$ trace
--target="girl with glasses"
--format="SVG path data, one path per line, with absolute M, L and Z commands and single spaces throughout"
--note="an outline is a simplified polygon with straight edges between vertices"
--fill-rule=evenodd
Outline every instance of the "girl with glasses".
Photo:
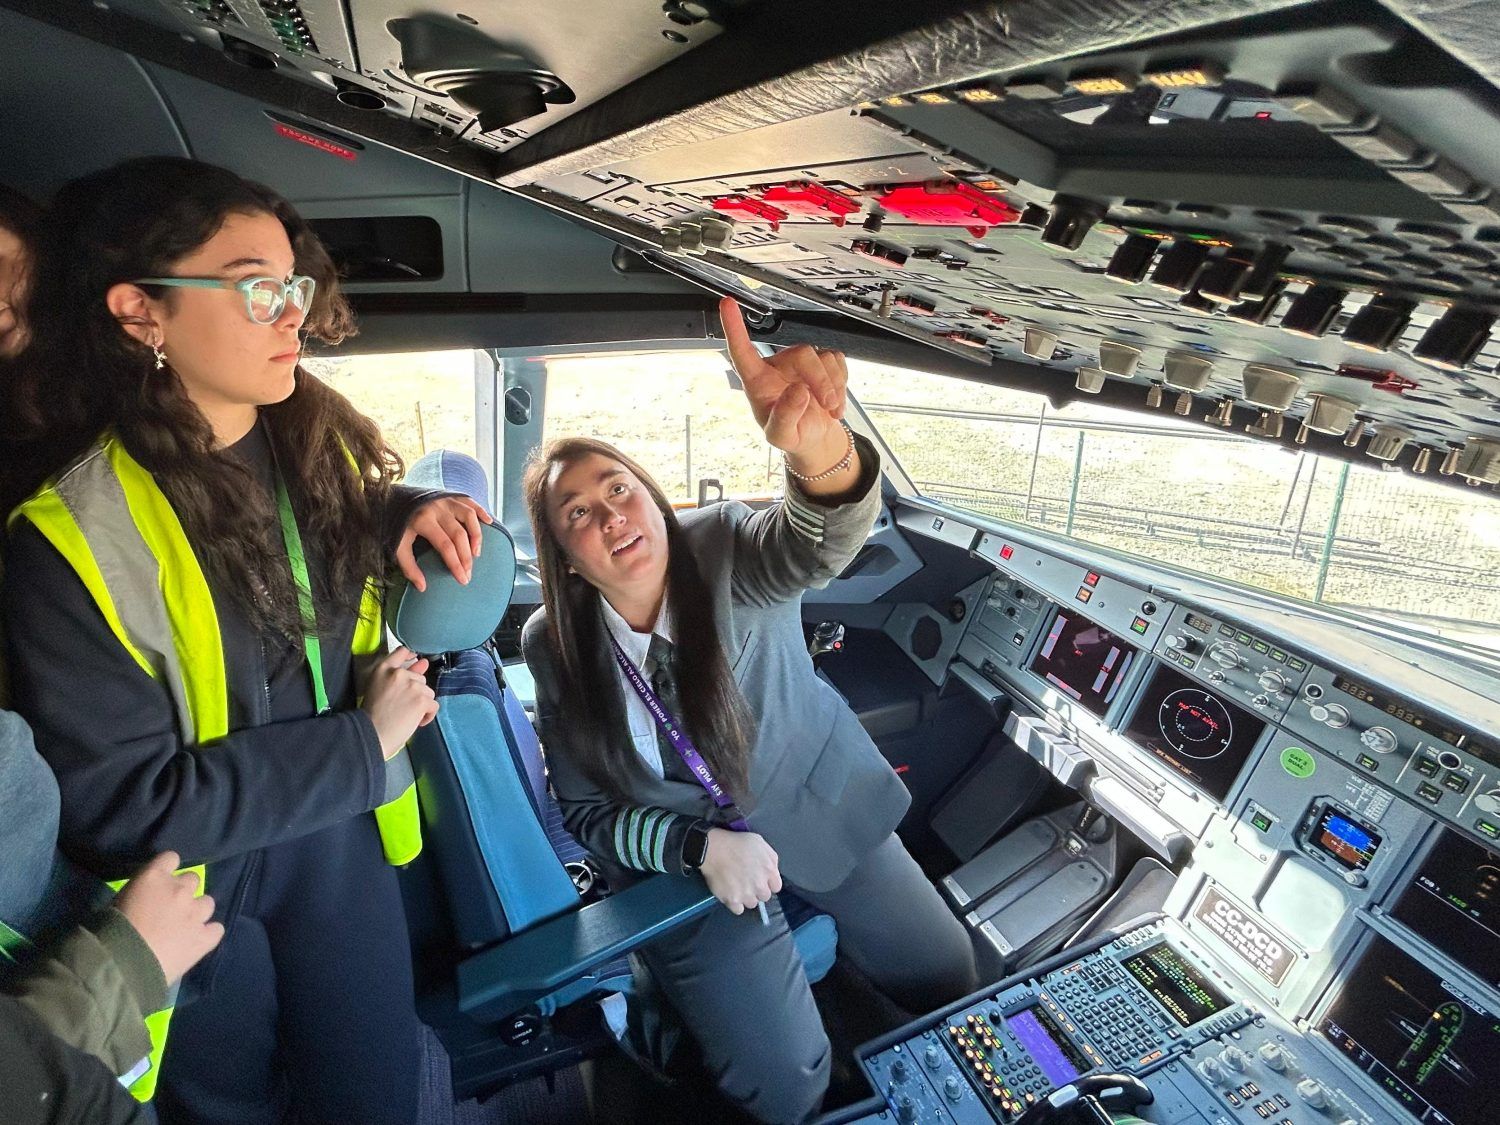
M 395 543 L 398 564 L 421 586 L 411 544 L 424 537 L 466 581 L 485 514 L 470 501 L 395 485 L 401 466 L 372 423 L 298 366 L 306 336 L 336 343 L 354 329 L 329 258 L 303 219 L 276 193 L 212 165 L 148 157 L 70 183 L 53 200 L 37 251 L 29 344 L 18 363 L 9 412 L 22 435 L 51 455 L 8 489 L 26 497 L 10 516 L 4 603 L 15 697 L 61 787 L 61 843 L 71 856 L 109 880 L 170 849 L 204 881 L 227 932 L 222 947 L 185 977 L 173 1011 L 157 1014 L 150 1065 L 131 1089 L 155 1100 L 162 1122 L 318 1122 L 407 1123 L 416 1119 L 420 1049 L 406 927 L 392 865 L 408 862 L 420 846 L 406 739 L 437 712 L 422 662 L 403 650 L 384 654 L 377 588 Z

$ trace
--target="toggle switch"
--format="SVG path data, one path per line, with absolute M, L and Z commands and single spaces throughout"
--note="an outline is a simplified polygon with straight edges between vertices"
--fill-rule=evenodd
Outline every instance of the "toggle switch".
M 1064 250 L 1075 250 L 1081 245 L 1090 230 L 1104 216 L 1105 208 L 1103 204 L 1093 200 L 1067 195 L 1059 195 L 1054 198 L 1051 213 L 1040 234 L 1041 241 L 1051 247 Z

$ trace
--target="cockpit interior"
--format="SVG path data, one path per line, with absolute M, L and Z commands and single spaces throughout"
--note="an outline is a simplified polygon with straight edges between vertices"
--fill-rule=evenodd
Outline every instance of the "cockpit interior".
M 505 706 L 492 754 L 527 742 L 533 694 L 519 631 L 541 598 L 518 475 L 549 425 L 594 425 L 596 401 L 678 398 L 658 436 L 686 506 L 774 492 L 764 452 L 717 459 L 711 405 L 652 371 L 691 356 L 726 390 L 716 298 L 735 296 L 763 349 L 808 342 L 851 357 L 849 424 L 882 454 L 884 509 L 853 563 L 801 606 L 812 657 L 912 792 L 900 835 L 979 950 L 984 989 L 935 1012 L 896 1012 L 852 986 L 829 945 L 819 996 L 839 1058 L 821 1122 L 1474 1125 L 1493 1120 L 1500 1047 L 1500 380 L 1500 5 L 1419 0 L 1152 0 L 1140 3 L 563 0 L 0 0 L 0 180 L 41 200 L 74 176 L 148 152 L 197 157 L 271 184 L 308 216 L 342 269 L 361 331 L 318 361 L 353 387 L 367 357 L 433 351 L 457 357 L 458 423 L 416 413 L 422 448 L 457 433 L 490 475 L 493 511 L 515 539 L 518 569 L 503 621 L 482 646 L 498 660 Z M 695 1085 L 653 1088 L 645 1108 L 581 1088 L 592 1067 L 618 1053 L 619 956 L 705 905 L 702 888 L 663 874 L 612 917 L 577 849 L 538 860 L 575 876 L 560 908 L 518 909 L 467 821 L 482 815 L 475 775 L 419 761 L 419 795 L 443 828 L 403 877 L 422 1013 L 443 1053 L 437 1121 L 732 1120 Z M 549 829 L 540 787 L 506 811 Z

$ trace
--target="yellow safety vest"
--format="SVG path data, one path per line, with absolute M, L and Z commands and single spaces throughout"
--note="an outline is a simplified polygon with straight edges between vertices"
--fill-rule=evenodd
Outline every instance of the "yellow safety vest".
M 186 744 L 212 752 L 212 742 L 229 734 L 227 676 L 219 623 L 207 580 L 172 506 L 151 475 L 130 456 L 118 438 L 109 433 L 12 513 L 10 523 L 23 517 L 31 522 L 72 566 L 97 604 L 112 632 L 140 667 L 168 688 Z M 410 863 L 422 850 L 419 814 L 414 782 L 397 799 L 374 810 L 386 860 L 395 866 Z M 351 646 L 354 656 L 371 655 L 382 648 L 384 635 L 379 598 L 372 584 L 366 588 Z M 170 1005 L 146 1018 L 152 1044 L 149 1069 L 129 1087 L 141 1102 L 153 1097 L 172 1009 Z M 205 864 L 185 869 L 196 871 L 204 882 Z

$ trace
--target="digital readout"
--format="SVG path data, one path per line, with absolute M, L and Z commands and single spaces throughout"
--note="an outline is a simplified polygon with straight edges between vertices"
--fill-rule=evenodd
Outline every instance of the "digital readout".
M 1214 622 L 1198 615 L 1189 613 L 1185 619 L 1185 623 L 1190 627 L 1202 633 L 1207 634 L 1213 630 L 1214 626 Z
M 1382 842 L 1381 836 L 1330 806 L 1321 812 L 1310 839 L 1314 847 L 1348 870 L 1361 871 L 1366 870 Z
M 1500 753 L 1490 747 L 1471 742 L 1467 732 L 1448 726 L 1444 721 L 1413 708 L 1404 702 L 1355 680 L 1339 675 L 1333 679 L 1334 688 L 1379 709 L 1387 714 L 1424 732 L 1434 738 L 1459 748 L 1491 764 L 1500 765 Z

